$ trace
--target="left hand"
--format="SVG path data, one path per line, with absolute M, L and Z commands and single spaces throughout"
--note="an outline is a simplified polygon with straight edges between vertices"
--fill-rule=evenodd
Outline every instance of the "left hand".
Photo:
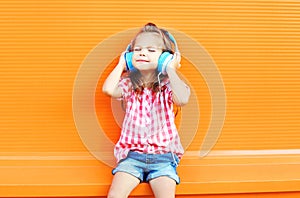
M 181 54 L 179 52 L 175 52 L 173 55 L 173 58 L 169 65 L 169 67 L 171 67 L 173 69 L 179 69 L 181 66 L 180 62 L 181 60 Z

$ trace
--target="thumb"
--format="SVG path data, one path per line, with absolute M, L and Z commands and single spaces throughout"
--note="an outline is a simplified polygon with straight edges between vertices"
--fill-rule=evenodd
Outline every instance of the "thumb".
M 181 56 L 180 52 L 175 52 L 174 55 L 175 60 L 176 58 L 177 64 L 178 62 L 177 68 L 180 68 L 181 66 L 180 61 L 181 63 Z

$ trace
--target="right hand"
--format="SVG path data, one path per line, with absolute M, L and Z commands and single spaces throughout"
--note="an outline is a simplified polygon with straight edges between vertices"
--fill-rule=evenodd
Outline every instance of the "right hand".
M 126 68 L 126 64 L 125 55 L 126 51 L 123 51 L 120 56 L 119 61 L 117 66 L 121 66 L 123 69 L 124 71 Z

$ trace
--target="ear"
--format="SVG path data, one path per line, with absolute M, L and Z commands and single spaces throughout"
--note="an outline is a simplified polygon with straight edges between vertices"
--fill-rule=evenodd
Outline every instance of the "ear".
M 158 60 L 158 65 L 157 67 L 159 68 L 157 68 L 160 73 L 161 71 L 164 75 L 166 73 L 166 69 L 172 60 L 173 58 L 173 54 L 172 54 L 168 52 L 163 52 L 160 56 Z
M 132 60 L 133 52 L 126 52 L 124 55 L 124 56 L 126 63 L 126 67 L 127 71 L 134 71 L 136 70 L 134 66 L 133 65 Z

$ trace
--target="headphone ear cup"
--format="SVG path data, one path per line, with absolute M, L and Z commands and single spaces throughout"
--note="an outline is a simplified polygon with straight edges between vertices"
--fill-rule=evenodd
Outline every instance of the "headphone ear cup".
M 164 74 L 166 73 L 166 69 L 170 63 L 170 62 L 173 58 L 173 54 L 172 54 L 169 52 L 163 52 L 160 56 L 158 61 L 158 65 L 157 67 L 158 71 Z
M 126 52 L 124 56 L 125 56 L 126 66 L 127 71 L 132 71 L 136 70 L 133 65 L 132 62 L 133 52 Z

